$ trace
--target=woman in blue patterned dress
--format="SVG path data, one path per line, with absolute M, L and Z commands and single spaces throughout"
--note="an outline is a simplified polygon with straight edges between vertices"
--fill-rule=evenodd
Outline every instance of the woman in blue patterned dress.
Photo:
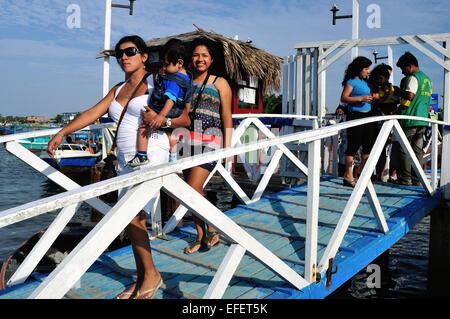
M 194 144 L 194 153 L 191 155 L 195 155 L 200 151 L 205 152 L 214 150 L 220 147 L 227 147 L 231 145 L 231 139 L 233 126 L 232 119 L 232 110 L 231 106 L 232 96 L 232 92 L 227 80 L 222 77 L 211 74 L 214 60 L 214 44 L 204 39 L 198 39 L 194 44 L 194 48 L 192 58 L 192 65 L 194 69 L 194 83 L 195 89 L 192 101 L 191 119 L 193 120 L 191 124 L 191 131 L 193 131 L 191 138 Z M 219 233 L 209 225 L 205 228 L 205 223 L 194 214 L 193 218 L 196 225 L 197 235 L 196 241 L 185 248 L 184 253 L 189 254 L 197 252 L 200 248 L 204 247 L 208 249 L 218 244 L 220 240 Z M 184 174 L 188 184 L 201 194 L 204 195 L 203 186 L 206 180 L 216 165 L 216 162 L 212 162 L 188 169 Z M 202 88 L 203 87 L 202 93 L 199 94 Z M 226 160 L 228 163 L 231 159 Z

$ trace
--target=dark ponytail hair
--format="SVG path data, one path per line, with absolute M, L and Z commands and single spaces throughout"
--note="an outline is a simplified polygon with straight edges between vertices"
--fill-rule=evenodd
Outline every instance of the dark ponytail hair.
M 115 51 L 118 51 L 123 43 L 130 42 L 134 44 L 140 52 L 141 54 L 145 54 L 149 55 L 149 52 L 148 48 L 144 40 L 140 37 L 136 35 L 131 35 L 123 37 L 116 43 L 115 47 Z M 144 64 L 147 71 L 151 71 L 150 64 L 150 60 L 149 56 L 148 57 Z
M 366 57 L 360 56 L 356 58 L 348 65 L 346 72 L 345 70 L 345 74 L 344 79 L 341 85 L 345 86 L 348 80 L 352 79 L 358 76 L 364 68 L 366 68 L 372 65 L 372 61 Z

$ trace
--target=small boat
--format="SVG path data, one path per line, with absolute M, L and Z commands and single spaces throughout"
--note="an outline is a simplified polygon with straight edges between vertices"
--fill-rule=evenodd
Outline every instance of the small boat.
M 32 273 L 47 274 L 54 270 L 62 261 L 77 245 L 95 226 L 96 222 L 70 222 L 56 240 L 36 267 Z M 2 266 L 0 272 L 0 290 L 7 288 L 7 284 L 9 280 L 19 267 L 45 232 L 46 227 L 38 232 L 29 239 L 20 245 L 18 249 L 14 253 L 7 257 Z M 110 245 L 106 251 L 112 251 L 130 245 L 129 241 L 126 237 L 123 231 Z
M 101 156 L 101 152 L 94 153 L 92 149 L 91 149 L 85 145 L 80 144 L 76 144 L 62 143 L 55 152 L 53 159 L 44 151 L 41 155 L 42 159 L 47 162 L 51 165 L 59 168 L 70 167 L 93 167 Z
M 48 142 L 50 141 L 50 137 L 35 137 L 16 141 L 19 143 L 23 146 L 29 150 L 33 152 L 38 152 L 45 151 L 47 148 Z
M 3 135 L 7 135 L 14 134 L 14 130 L 10 127 L 6 126 L 2 126 L 4 127 L 0 127 L 0 136 Z

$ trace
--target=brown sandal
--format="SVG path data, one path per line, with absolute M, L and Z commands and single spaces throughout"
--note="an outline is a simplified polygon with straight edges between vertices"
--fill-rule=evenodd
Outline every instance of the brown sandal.
M 220 236 L 219 232 L 215 231 L 211 231 L 213 232 L 208 232 L 208 234 L 206 244 L 207 248 L 210 249 L 215 246 L 219 244 L 220 242 Z M 215 238 L 217 238 L 217 241 L 214 241 Z
M 196 241 L 184 248 L 184 253 L 187 254 L 191 254 L 195 253 L 205 246 L 205 245 L 202 241 L 196 240 Z

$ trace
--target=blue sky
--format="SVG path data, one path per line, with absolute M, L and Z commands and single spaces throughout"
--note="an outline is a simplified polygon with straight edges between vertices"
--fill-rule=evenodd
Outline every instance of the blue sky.
M 103 46 L 105 0 L 0 0 L 0 89 L 1 95 L 0 114 L 21 116 L 30 115 L 54 116 L 63 112 L 81 111 L 93 105 L 102 97 L 102 60 L 94 58 Z M 253 39 L 253 45 L 283 57 L 295 53 L 294 44 L 302 42 L 351 38 L 351 20 L 339 20 L 336 26 L 332 26 L 330 8 L 335 2 L 341 10 L 340 14 L 351 14 L 351 0 L 248 0 L 244 1 L 230 0 L 136 0 L 135 5 L 135 15 L 129 16 L 127 10 L 113 8 L 111 44 L 113 44 L 124 35 L 137 34 L 145 39 L 193 31 L 195 24 L 204 29 L 214 31 L 230 37 L 238 35 L 241 40 Z M 368 38 L 412 34 L 426 34 L 450 32 L 450 9 L 447 1 L 427 1 L 409 0 L 399 1 L 377 0 L 361 0 L 361 21 L 360 38 Z M 327 84 L 328 109 L 334 110 L 338 102 L 341 88 L 339 84 L 350 56 L 330 68 Z M 432 78 L 436 92 L 442 93 L 442 69 L 418 53 L 422 68 Z M 372 3 L 381 7 L 381 29 L 369 29 L 366 25 L 366 7 Z M 68 29 L 66 21 L 70 14 L 66 10 L 70 4 L 77 4 L 81 10 L 81 28 Z M 122 78 L 119 66 L 112 60 L 111 83 L 119 82 Z M 373 58 L 371 52 L 375 49 L 385 56 L 385 47 L 361 50 L 360 54 Z M 397 59 L 405 50 L 417 51 L 405 46 L 394 47 L 394 55 Z M 128 0 L 113 0 L 114 3 L 128 4 Z M 398 72 L 396 80 L 401 80 Z

